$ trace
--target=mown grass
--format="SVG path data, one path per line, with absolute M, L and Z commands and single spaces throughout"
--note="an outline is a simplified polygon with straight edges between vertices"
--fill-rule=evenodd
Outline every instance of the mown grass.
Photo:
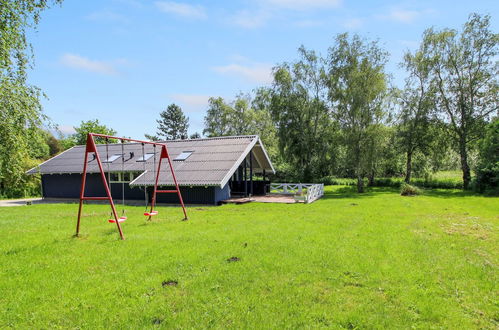
M 115 226 L 107 223 L 108 207 L 101 205 L 85 205 L 81 238 L 73 238 L 77 206 L 73 204 L 38 205 L 0 209 L 0 327 L 35 328 L 69 327 L 74 328 L 141 328 L 145 327 L 202 328 L 275 328 L 322 327 L 345 328 L 497 328 L 499 319 L 497 234 L 499 198 L 489 198 L 455 190 L 433 190 L 416 197 L 402 197 L 395 188 L 375 188 L 362 195 L 355 194 L 351 187 L 326 187 L 326 197 L 312 204 L 250 204 L 189 208 L 190 221 L 182 222 L 180 208 L 163 207 L 154 222 L 146 222 L 139 207 L 128 207 L 129 220 L 123 225 L 127 240 L 119 241 Z

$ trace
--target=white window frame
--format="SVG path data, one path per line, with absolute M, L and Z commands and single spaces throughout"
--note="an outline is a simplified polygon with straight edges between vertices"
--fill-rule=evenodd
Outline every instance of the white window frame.
M 182 151 L 182 153 L 175 157 L 174 161 L 184 161 L 188 159 L 193 153 L 195 151 Z M 182 156 L 184 157 L 181 157 Z
M 136 161 L 137 162 L 145 162 L 153 157 L 155 154 L 154 152 L 150 153 L 148 153 L 146 152 L 145 154 L 139 157 Z
M 122 153 L 118 154 L 114 154 L 108 157 L 106 160 L 102 161 L 102 163 L 112 163 L 116 160 L 124 156 L 124 154 L 120 154 Z
M 128 183 L 132 181 L 136 178 L 134 172 L 119 172 L 117 173 L 111 173 L 113 174 L 117 174 L 118 178 L 118 180 L 114 180 L 110 179 L 110 183 Z M 123 174 L 125 173 L 129 173 L 129 181 L 124 181 L 123 178 Z M 141 174 L 137 174 L 138 177 Z

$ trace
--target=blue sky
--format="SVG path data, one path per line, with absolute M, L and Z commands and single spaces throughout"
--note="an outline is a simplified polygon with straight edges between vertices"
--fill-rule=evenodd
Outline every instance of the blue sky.
M 67 134 L 82 121 L 97 118 L 103 123 L 117 130 L 119 135 L 142 138 L 144 133 L 154 133 L 159 112 L 172 102 L 179 104 L 190 118 L 190 133 L 201 132 L 208 96 L 221 96 L 230 100 L 239 92 L 248 92 L 257 87 L 270 84 L 270 70 L 275 64 L 296 59 L 300 44 L 324 54 L 337 33 L 348 31 L 360 34 L 369 38 L 379 38 L 382 45 L 391 55 L 388 71 L 393 74 L 395 83 L 401 84 L 405 73 L 397 68 L 404 51 L 416 47 L 424 29 L 430 26 L 460 28 L 471 12 L 492 15 L 493 30 L 498 31 L 499 1 L 363 1 L 329 0 L 176 1 L 115 0 L 65 0 L 61 7 L 56 6 L 45 12 L 36 32 L 29 35 L 35 51 L 35 67 L 29 79 L 47 94 L 48 100 L 43 101 L 45 113 Z

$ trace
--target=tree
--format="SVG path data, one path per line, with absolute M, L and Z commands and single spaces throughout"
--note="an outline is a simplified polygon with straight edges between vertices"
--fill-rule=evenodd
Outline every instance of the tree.
M 434 97 L 435 93 L 435 89 L 430 76 L 430 61 L 425 57 L 426 51 L 425 45 L 421 45 L 414 53 L 406 52 L 404 56 L 404 61 L 400 65 L 408 71 L 409 75 L 405 81 L 405 86 L 404 90 L 397 93 L 397 97 L 400 108 L 397 128 L 400 144 L 405 152 L 406 156 L 406 161 L 405 182 L 410 183 L 412 171 L 413 157 L 416 152 L 425 152 L 429 147 L 432 137 L 429 126 L 432 119 L 431 114 L 435 107 Z
M 196 132 L 192 134 L 189 136 L 189 139 L 200 139 L 201 137 L 200 133 Z
M 159 141 L 161 140 L 158 136 L 154 135 L 144 134 L 144 136 L 147 140 L 152 141 Z
M 377 142 L 377 129 L 385 116 L 383 108 L 387 87 L 387 77 L 384 70 L 388 54 L 379 47 L 377 42 L 368 42 L 355 35 L 351 38 L 345 33 L 337 36 L 335 45 L 329 49 L 328 66 L 328 75 L 329 97 L 333 110 L 334 117 L 339 121 L 344 133 L 344 142 L 348 150 L 350 165 L 357 179 L 357 192 L 364 192 L 363 178 L 373 170 L 372 166 L 375 162 L 376 153 L 371 152 Z
M 468 189 L 471 178 L 469 162 L 469 150 L 478 139 L 482 136 L 487 120 L 498 111 L 498 98 L 499 86 L 498 82 L 499 66 L 497 62 L 499 35 L 490 31 L 490 16 L 481 16 L 477 14 L 472 14 L 464 25 L 461 33 L 455 30 L 445 29 L 441 31 L 436 31 L 432 28 L 426 30 L 423 35 L 423 46 L 427 51 L 425 56 L 431 63 L 431 75 L 437 90 L 436 101 L 440 116 L 449 122 L 452 136 L 460 154 L 461 167 L 463 174 L 463 188 Z
M 49 156 L 52 157 L 63 151 L 63 147 L 58 139 L 54 137 L 52 133 L 46 131 L 45 140 L 49 148 Z
M 322 176 L 329 165 L 329 158 L 332 154 L 329 141 L 332 126 L 327 105 L 327 91 L 324 82 L 325 73 L 322 58 L 313 51 L 307 50 L 303 46 L 298 49 L 300 59 L 292 63 L 284 63 L 275 67 L 273 73 L 274 79 L 270 112 L 276 128 L 279 139 L 279 149 L 282 156 L 296 171 L 296 179 L 303 181 L 309 181 L 318 176 Z
M 73 140 L 74 145 L 85 145 L 86 143 L 88 133 L 95 133 L 107 135 L 116 136 L 117 132 L 113 129 L 106 126 L 100 123 L 98 119 L 93 120 L 82 121 L 78 127 L 74 127 L 76 132 L 71 136 L 72 142 Z M 96 143 L 100 143 L 102 144 L 106 142 L 105 138 L 96 137 L 95 140 Z M 108 142 L 112 143 L 117 142 L 111 138 Z
M 26 182 L 33 178 L 27 178 L 24 173 L 33 163 L 30 152 L 30 142 L 40 132 L 38 128 L 44 119 L 40 102 L 41 92 L 37 87 L 30 85 L 27 81 L 27 71 L 32 65 L 32 52 L 27 36 L 27 31 L 35 27 L 39 21 L 41 13 L 52 4 L 58 3 L 62 1 L 30 0 L 2 0 L 0 6 L 0 133 L 0 195 L 18 196 L 23 194 Z
M 276 135 L 275 130 L 270 113 L 270 90 L 266 88 L 259 88 L 254 91 L 253 95 L 239 93 L 232 102 L 227 102 L 221 97 L 209 99 L 209 105 L 207 113 L 205 117 L 205 127 L 202 133 L 210 137 L 219 136 L 242 135 L 258 135 L 263 142 L 268 152 L 272 156 L 276 156 Z
M 233 110 L 230 105 L 225 102 L 223 98 L 219 97 L 215 98 L 211 97 L 208 102 L 208 108 L 207 113 L 204 119 L 204 125 L 203 134 L 209 137 L 220 136 L 225 136 L 232 135 L 233 130 L 233 126 L 231 122 L 233 115 Z
M 499 193 L 499 118 L 495 118 L 487 127 L 485 131 L 484 137 L 480 142 L 479 161 L 476 170 L 476 176 L 477 190 L 482 192 L 488 189 L 493 190 L 496 194 Z
M 189 125 L 189 118 L 185 116 L 182 110 L 178 105 L 174 104 L 170 104 L 165 111 L 160 112 L 160 118 L 161 119 L 157 120 L 158 126 L 157 135 L 166 139 L 166 140 L 181 139 L 186 139 L 188 135 L 187 136 L 187 132 Z

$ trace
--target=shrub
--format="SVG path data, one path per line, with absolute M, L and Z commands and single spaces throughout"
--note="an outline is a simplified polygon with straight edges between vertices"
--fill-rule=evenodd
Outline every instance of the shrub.
M 343 185 L 350 186 L 355 185 L 357 184 L 357 180 L 352 178 L 339 178 L 331 176 L 326 176 L 317 180 L 318 183 L 322 183 L 325 185 Z
M 475 187 L 479 192 L 490 191 L 496 194 L 499 194 L 499 119 L 496 119 L 488 125 L 485 133 L 485 137 L 480 141 L 480 148 L 479 159 L 476 171 L 476 178 Z
M 401 185 L 401 195 L 404 196 L 413 196 L 421 194 L 421 190 L 418 187 L 410 185 L 410 184 L 405 183 Z

